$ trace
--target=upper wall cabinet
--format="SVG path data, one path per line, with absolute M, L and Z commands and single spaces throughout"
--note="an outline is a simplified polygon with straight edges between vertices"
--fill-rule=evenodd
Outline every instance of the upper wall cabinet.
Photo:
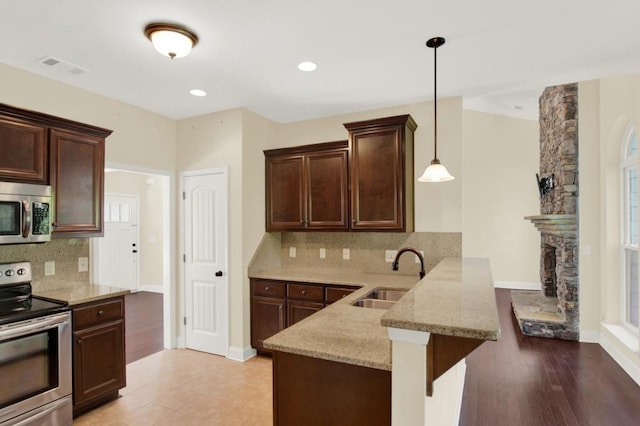
M 0 104 L 0 180 L 7 181 L 47 184 L 52 185 L 53 203 L 53 237 L 94 237 L 103 235 L 104 164 L 105 158 L 105 138 L 111 134 L 109 130 L 49 115 Z
M 41 125 L 31 123 L 0 114 L 0 180 L 40 184 L 46 184 L 48 176 L 47 163 L 48 148 L 46 142 L 46 128 Z
M 347 230 L 349 226 L 348 207 L 348 141 L 335 142 L 264 151 L 266 164 L 266 231 L 305 230 Z
M 349 132 L 351 191 L 351 229 L 367 231 L 383 231 L 412 232 L 414 227 L 414 169 L 413 165 L 414 131 L 418 127 L 410 115 L 398 116 L 343 124 Z

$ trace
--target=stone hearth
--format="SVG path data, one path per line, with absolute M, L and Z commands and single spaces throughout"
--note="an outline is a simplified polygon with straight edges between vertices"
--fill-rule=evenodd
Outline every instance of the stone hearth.
M 572 340 L 579 340 L 579 285 L 578 262 L 578 177 L 577 84 L 548 87 L 540 98 L 540 178 L 554 176 L 555 187 L 540 196 L 541 215 L 525 217 L 534 224 L 541 234 L 540 269 L 541 291 L 512 291 L 512 307 L 523 334 L 542 337 L 551 337 Z

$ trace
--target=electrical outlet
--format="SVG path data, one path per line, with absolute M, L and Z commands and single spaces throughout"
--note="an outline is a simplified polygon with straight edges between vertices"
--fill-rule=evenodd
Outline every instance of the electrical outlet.
M 45 264 L 45 270 L 44 272 L 45 276 L 51 276 L 55 275 L 55 261 L 46 261 Z
M 86 257 L 79 257 L 78 260 L 78 272 L 84 272 L 88 271 L 88 258 Z
M 326 252 L 325 248 L 320 248 L 319 251 L 319 256 L 321 259 L 325 259 L 326 257 Z
M 582 255 L 586 256 L 590 256 L 591 254 L 591 246 L 587 244 L 586 244 L 582 246 Z
M 415 263 L 420 263 L 420 260 L 418 256 L 416 254 L 415 256 Z M 424 259 L 424 252 L 423 250 L 419 250 L 419 251 L 423 257 Z
M 343 248 L 342 254 L 343 260 L 349 260 L 350 258 L 350 249 L 348 248 Z
M 296 256 L 296 247 L 290 247 L 289 254 L 289 255 L 291 258 L 295 258 Z
M 388 263 L 390 263 L 394 261 L 397 253 L 397 250 L 385 250 L 385 261 Z

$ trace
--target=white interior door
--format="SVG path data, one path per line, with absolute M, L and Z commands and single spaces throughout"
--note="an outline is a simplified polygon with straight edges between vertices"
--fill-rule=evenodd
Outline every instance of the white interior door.
M 186 324 L 186 347 L 207 352 L 226 356 L 228 352 L 228 286 L 227 269 L 227 177 L 226 172 L 184 176 L 185 278 Z
M 104 285 L 111 285 L 135 291 L 139 291 L 139 272 L 138 255 L 139 243 L 138 220 L 138 201 L 137 196 L 105 194 L 104 209 L 104 238 L 98 238 L 98 260 L 97 283 Z

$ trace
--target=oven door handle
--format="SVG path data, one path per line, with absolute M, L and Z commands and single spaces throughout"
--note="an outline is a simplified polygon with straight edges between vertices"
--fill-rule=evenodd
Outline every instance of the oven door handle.
M 28 413 L 29 415 L 27 418 L 19 419 L 17 423 L 13 423 L 13 426 L 23 426 L 37 424 L 36 420 L 40 420 L 48 416 L 52 413 L 59 410 L 66 405 L 71 405 L 71 397 L 66 397 L 58 400 L 52 403 L 39 408 L 32 411 Z
M 22 203 L 22 208 L 23 224 L 22 235 L 24 238 L 28 238 L 29 236 L 31 225 L 31 215 L 29 209 L 29 203 L 27 200 L 23 200 Z
M 25 335 L 58 327 L 66 323 L 70 323 L 69 315 L 68 313 L 58 314 L 59 315 L 50 316 L 29 321 L 27 324 L 21 323 L 11 324 L 10 323 L 6 329 L 0 329 L 0 341 L 22 336 Z

